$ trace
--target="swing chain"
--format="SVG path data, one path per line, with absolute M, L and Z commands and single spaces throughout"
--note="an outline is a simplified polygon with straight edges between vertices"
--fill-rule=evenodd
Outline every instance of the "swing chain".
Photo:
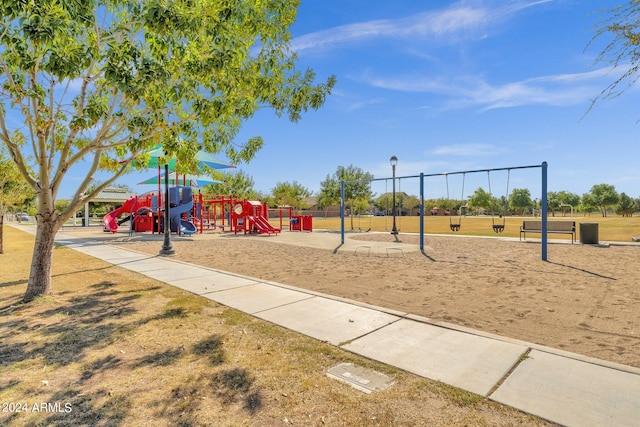
M 461 199 L 461 203 L 458 214 L 459 216 L 457 224 L 452 222 L 452 217 L 451 213 L 449 214 L 450 224 L 450 229 L 455 232 L 459 231 L 461 227 L 462 213 L 462 204 L 464 201 L 464 191 L 465 179 L 466 173 L 463 173 Z M 448 178 L 448 174 L 445 174 L 447 191 L 447 200 L 450 200 L 449 187 Z
M 491 211 L 492 223 L 492 228 L 494 232 L 498 233 L 502 233 L 505 228 L 505 223 L 506 219 L 504 214 L 505 212 L 503 204 L 501 202 L 502 208 L 500 215 L 502 219 L 502 224 L 495 224 L 495 213 L 493 207 Z M 508 198 L 509 185 L 510 177 L 510 170 L 512 169 L 507 169 L 507 180 L 506 187 L 505 202 Z M 490 199 L 493 199 L 491 188 L 490 175 L 490 170 L 487 171 L 488 177 L 488 185 L 489 189 Z

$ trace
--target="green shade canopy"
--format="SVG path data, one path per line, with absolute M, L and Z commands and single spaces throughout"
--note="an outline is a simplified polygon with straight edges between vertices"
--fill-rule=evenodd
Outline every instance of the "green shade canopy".
M 222 184 L 222 181 L 215 180 L 210 177 L 203 175 L 182 174 L 178 174 L 176 179 L 176 172 L 170 172 L 168 178 L 168 183 L 171 185 L 184 185 L 194 187 L 201 187 L 210 184 Z M 156 184 L 165 182 L 165 174 L 158 176 L 154 176 L 137 184 Z
M 167 163 L 167 157 L 162 147 L 157 145 L 156 147 L 142 154 L 141 157 L 149 157 L 145 165 L 149 168 L 155 168 L 159 166 L 164 166 L 166 162 L 170 171 L 175 171 L 176 169 L 177 159 L 173 158 L 169 158 Z M 211 154 L 204 151 L 200 151 L 195 154 L 195 158 L 198 163 L 198 169 L 203 171 L 205 167 L 213 169 L 235 168 L 235 166 L 229 163 L 219 160 Z M 136 159 L 131 163 L 135 165 Z

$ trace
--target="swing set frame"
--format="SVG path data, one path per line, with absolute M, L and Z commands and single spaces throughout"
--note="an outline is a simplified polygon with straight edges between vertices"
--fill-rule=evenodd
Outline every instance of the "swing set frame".
M 547 191 L 548 185 L 548 163 L 545 161 L 538 165 L 518 166 L 499 168 L 471 170 L 430 174 L 421 173 L 418 175 L 404 176 L 392 178 L 387 177 L 364 180 L 346 181 L 342 180 L 340 185 L 341 197 L 340 211 L 341 223 L 341 244 L 334 250 L 334 254 L 345 242 L 345 184 L 365 181 L 369 182 L 393 179 L 400 179 L 419 178 L 420 182 L 420 195 L 419 216 L 420 230 L 419 234 L 420 246 L 420 250 L 425 256 L 424 243 L 424 202 L 425 178 L 429 177 L 446 176 L 460 174 L 464 175 L 468 174 L 485 172 L 488 173 L 496 171 L 509 171 L 520 169 L 524 169 L 541 168 L 541 259 L 547 262 L 548 254 L 547 248 L 548 244 L 548 217 L 547 219 L 548 207 Z

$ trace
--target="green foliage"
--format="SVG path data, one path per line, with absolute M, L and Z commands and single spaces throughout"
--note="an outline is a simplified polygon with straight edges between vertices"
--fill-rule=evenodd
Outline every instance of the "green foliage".
M 634 212 L 638 211 L 638 206 L 636 201 L 623 192 L 619 197 L 619 201 L 615 209 L 616 214 L 621 215 L 624 217 L 631 217 Z
M 76 205 L 93 196 L 127 170 L 127 161 L 160 142 L 169 154 L 179 159 L 182 168 L 192 172 L 196 165 L 193 154 L 200 149 L 213 153 L 223 152 L 233 163 L 251 160 L 264 142 L 258 135 L 240 143 L 234 140 L 243 122 L 262 107 L 271 107 L 277 115 L 297 122 L 305 111 L 321 107 L 336 81 L 333 77 L 317 85 L 313 70 L 297 71 L 295 54 L 289 51 L 289 28 L 295 20 L 298 3 L 273 0 L 234 5 L 224 0 L 166 1 L 103 0 L 64 2 L 49 0 L 30 2 L 7 0 L 1 4 L 0 37 L 0 63 L 3 104 L 0 113 L 0 138 L 9 150 L 23 176 L 34 189 L 45 188 L 40 209 L 52 211 L 56 194 L 65 174 L 80 161 L 90 162 L 90 170 L 62 216 L 70 216 Z M 92 187 L 92 177 L 97 170 L 113 171 L 115 177 Z M 23 118 L 28 125 L 11 130 L 6 119 L 9 112 Z M 32 157 L 21 151 L 24 141 L 34 141 Z
M 4 216 L 7 205 L 12 205 L 14 200 L 8 200 L 14 193 L 15 184 L 19 179 L 20 175 L 13 161 L 5 155 L 5 149 L 4 151 L 0 145 L 0 216 Z
M 351 229 L 354 230 L 353 217 L 356 213 L 356 203 L 360 204 L 365 203 L 368 205 L 373 196 L 371 189 L 370 182 L 373 178 L 373 175 L 356 166 L 350 165 L 348 167 L 338 166 L 337 170 L 331 177 L 329 174 L 321 184 L 320 194 L 318 198 L 318 202 L 320 206 L 330 206 L 330 204 L 339 204 L 341 196 L 341 181 L 345 181 L 344 192 L 345 205 L 349 210 L 351 218 Z
M 411 215 L 416 214 L 420 204 L 420 200 L 417 196 L 410 195 L 404 192 L 396 192 L 396 205 L 398 209 L 398 212 Z M 372 201 L 377 210 L 383 212 L 387 215 L 392 215 L 393 197 L 393 193 L 384 193 Z
M 281 206 L 291 206 L 297 209 L 302 209 L 310 207 L 304 200 L 311 196 L 311 191 L 304 187 L 296 181 L 291 182 L 293 183 L 283 182 L 278 182 L 275 187 L 271 191 L 274 202 L 274 207 Z
M 607 15 L 596 27 L 596 32 L 589 45 L 602 38 L 608 38 L 604 49 L 598 54 L 595 63 L 604 63 L 615 68 L 622 68 L 621 72 L 611 74 L 619 76 L 612 83 L 608 85 L 592 103 L 590 109 L 598 99 L 615 98 L 625 91 L 628 87 L 636 83 L 637 75 L 640 65 L 640 30 L 639 26 L 640 20 L 640 3 L 636 0 L 627 0 L 626 4 L 623 4 L 599 11 Z
M 25 207 L 31 204 L 36 196 L 34 190 L 29 186 L 21 175 L 15 163 L 8 156 L 5 147 L 0 146 L 0 215 L 4 215 L 9 207 L 13 208 L 17 211 L 26 211 Z
M 327 175 L 325 179 L 320 184 L 320 192 L 317 198 L 317 205 L 321 208 L 327 208 L 333 206 L 339 205 L 340 201 L 340 182 L 334 177 Z
M 221 184 L 215 184 L 205 185 L 203 193 L 211 195 L 220 195 L 222 196 L 233 195 L 239 199 L 243 199 L 254 200 L 261 199 L 260 195 L 253 189 L 254 183 L 253 178 L 242 171 L 228 172 L 223 171 L 217 172 L 213 175 L 215 179 L 224 182 Z
M 511 209 L 518 211 L 522 215 L 526 209 L 531 208 L 534 204 L 531 198 L 530 192 L 528 189 L 520 188 L 515 188 L 509 196 L 508 205 Z
M 392 214 L 392 193 L 385 193 L 374 199 L 374 205 L 378 211 L 384 212 L 386 216 Z
M 69 201 L 69 200 L 58 199 L 55 203 L 55 208 L 57 212 L 61 212 L 65 210 L 68 206 L 70 202 Z
M 193 172 L 198 165 L 194 155 L 198 150 L 225 154 L 232 163 L 249 162 L 265 142 L 257 135 L 243 142 L 235 140 L 242 124 L 260 108 L 272 108 L 276 116 L 285 116 L 292 121 L 299 120 L 304 112 L 320 108 L 336 83 L 333 76 L 318 84 L 313 70 L 299 71 L 296 67 L 297 56 L 290 49 L 290 27 L 295 21 L 298 2 L 277 0 L 233 2 L 225 0 L 84 0 L 65 1 L 55 0 L 5 0 L 0 3 L 0 138 L 27 184 L 38 194 L 38 232 L 44 233 L 39 241 L 53 242 L 53 234 L 83 204 L 131 168 L 132 159 L 161 143 L 169 156 L 177 158 L 183 172 Z M 50 290 L 50 247 L 35 252 L 25 301 Z M 56 212 L 55 201 L 65 175 L 80 164 L 87 165 L 86 173 L 64 211 Z M 114 175 L 89 190 L 97 171 L 108 171 Z M 135 167 L 145 168 L 144 158 Z
M 492 205 L 492 199 L 493 199 L 492 195 L 485 190 L 481 186 L 475 190 L 475 191 L 469 198 L 469 205 L 474 208 L 483 208 L 488 210 Z
M 407 212 L 411 215 L 419 208 L 420 202 L 419 196 L 418 197 L 404 193 L 400 193 L 402 194 L 401 201 L 400 205 L 403 211 Z
M 587 206 L 596 207 L 599 209 L 603 217 L 607 217 L 607 209 L 617 204 L 619 200 L 619 196 L 613 185 L 605 184 L 599 184 L 592 186 L 590 193 L 583 195 L 583 204 Z

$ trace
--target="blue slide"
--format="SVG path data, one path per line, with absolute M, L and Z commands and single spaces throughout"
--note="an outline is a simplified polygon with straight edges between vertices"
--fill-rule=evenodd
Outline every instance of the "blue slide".
M 170 222 L 172 231 L 177 230 L 177 224 L 180 223 L 179 234 L 192 234 L 196 233 L 196 226 L 191 222 L 180 218 L 183 213 L 190 211 L 193 205 L 192 201 L 175 207 L 170 208 L 170 212 L 171 220 Z
M 197 230 L 195 225 L 191 222 L 180 218 L 183 213 L 188 212 L 192 209 L 193 205 L 192 191 L 190 187 L 175 187 L 170 188 L 169 197 L 170 203 L 174 206 L 170 208 L 170 218 L 171 231 L 178 231 L 179 234 L 194 234 Z

